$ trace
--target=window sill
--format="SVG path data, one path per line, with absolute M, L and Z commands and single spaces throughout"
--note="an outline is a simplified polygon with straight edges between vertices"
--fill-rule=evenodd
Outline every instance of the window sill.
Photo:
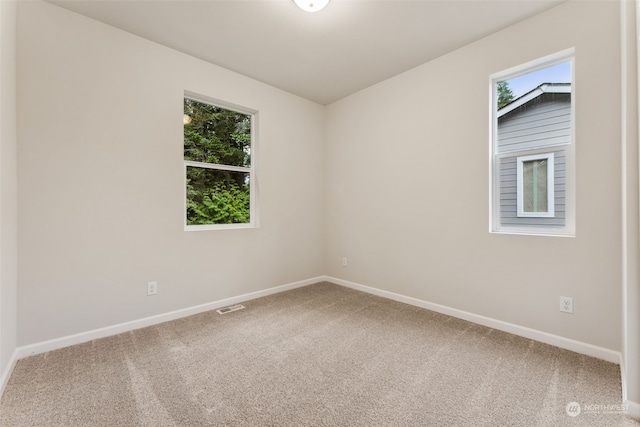
M 566 230 L 560 230 L 556 231 L 548 230 L 537 230 L 507 229 L 502 229 L 498 230 L 490 230 L 490 234 L 516 235 L 531 236 L 550 237 L 554 237 L 575 238 L 575 232 L 570 232 Z
M 183 230 L 189 232 L 196 231 L 202 231 L 225 230 L 248 229 L 254 228 L 258 228 L 257 224 L 250 223 L 242 224 L 220 224 L 198 225 L 186 225 Z

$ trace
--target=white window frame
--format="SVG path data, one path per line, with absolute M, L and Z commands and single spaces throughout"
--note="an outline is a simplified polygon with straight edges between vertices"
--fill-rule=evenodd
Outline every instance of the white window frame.
M 251 167 L 244 167 L 207 163 L 185 160 L 183 155 L 184 168 L 183 171 L 183 187 L 184 191 L 183 202 L 183 222 L 185 231 L 196 231 L 255 228 L 259 227 L 258 199 L 257 170 L 257 137 L 258 111 L 189 91 L 184 91 L 183 100 L 188 99 L 250 116 L 251 118 Z M 187 225 L 187 167 L 195 167 L 238 172 L 244 172 L 249 174 L 250 198 L 250 221 L 246 223 L 218 224 L 209 224 Z M 184 153 L 184 138 L 182 144 Z
M 575 122 L 576 89 L 575 78 L 575 48 L 571 48 L 489 75 L 489 118 L 490 122 L 489 131 L 489 232 L 497 234 L 509 234 L 539 236 L 575 237 L 576 230 L 575 215 Z M 571 62 L 571 143 L 566 145 L 557 145 L 528 150 L 530 152 L 498 152 L 497 141 L 498 129 L 497 94 L 497 82 L 507 80 L 517 76 L 559 64 L 565 62 Z M 529 155 L 564 150 L 566 155 L 565 182 L 565 225 L 561 227 L 549 227 L 545 226 L 531 227 L 501 224 L 500 209 L 500 159 L 512 155 Z
M 524 156 L 518 156 L 516 160 L 517 164 L 517 217 L 540 217 L 545 218 L 554 217 L 555 213 L 554 204 L 555 199 L 554 178 L 554 153 L 539 154 Z M 547 160 L 547 212 L 528 212 L 524 210 L 524 172 L 523 163 L 537 160 Z

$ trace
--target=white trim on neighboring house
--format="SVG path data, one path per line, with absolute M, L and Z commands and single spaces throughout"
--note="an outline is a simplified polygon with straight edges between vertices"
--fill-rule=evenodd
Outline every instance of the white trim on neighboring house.
M 516 160 L 517 164 L 517 217 L 554 217 L 555 213 L 554 200 L 555 200 L 554 181 L 555 170 L 554 167 L 554 152 L 522 156 L 518 156 Z M 547 211 L 541 212 L 533 212 L 525 211 L 524 206 L 524 163 L 526 162 L 543 159 L 547 161 L 547 191 L 544 196 L 547 200 Z
M 512 101 L 497 112 L 497 117 L 499 118 L 538 97 L 546 93 L 566 93 L 571 94 L 571 83 L 543 83 L 529 92 Z

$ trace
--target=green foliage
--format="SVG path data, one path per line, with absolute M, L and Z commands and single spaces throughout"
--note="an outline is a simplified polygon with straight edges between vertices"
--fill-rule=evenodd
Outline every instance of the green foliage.
M 224 165 L 246 167 L 250 167 L 251 161 L 250 151 L 251 139 L 251 116 L 185 98 L 184 103 L 184 114 L 191 118 L 191 122 L 184 126 L 184 156 L 185 160 Z
M 213 189 L 205 190 L 201 192 L 196 192 L 188 184 L 187 215 L 187 225 L 210 224 L 219 224 L 248 223 L 250 220 L 249 214 L 250 208 L 249 188 L 246 186 L 242 188 L 233 183 L 227 189 L 223 183 L 216 183 Z
M 185 98 L 184 103 L 184 114 L 189 116 L 191 121 L 184 125 L 184 158 L 187 160 L 218 165 L 251 167 L 251 116 Z M 250 221 L 250 202 L 249 173 L 207 168 L 187 166 L 187 225 L 246 223 Z
M 511 102 L 514 98 L 514 95 L 508 84 L 508 82 L 504 81 L 500 81 L 497 83 L 498 99 L 498 109 L 500 109 Z

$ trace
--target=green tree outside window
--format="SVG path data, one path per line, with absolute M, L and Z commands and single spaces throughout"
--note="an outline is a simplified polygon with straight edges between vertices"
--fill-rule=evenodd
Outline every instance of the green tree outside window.
M 251 142 L 252 116 L 194 100 L 185 97 L 184 102 L 184 157 L 186 168 L 186 225 L 226 224 L 250 223 Z

